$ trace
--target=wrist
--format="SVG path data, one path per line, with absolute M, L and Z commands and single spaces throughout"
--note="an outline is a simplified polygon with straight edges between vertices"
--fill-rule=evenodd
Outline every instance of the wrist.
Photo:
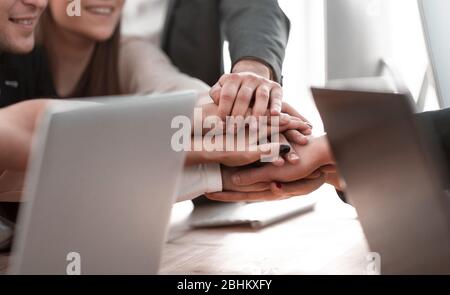
M 267 79 L 273 80 L 273 72 L 271 68 L 265 64 L 259 61 L 251 59 L 242 59 L 235 64 L 232 70 L 232 73 L 236 73 L 249 72 L 254 73 Z
M 203 154 L 202 152 L 191 151 L 186 153 L 186 157 L 185 164 L 186 167 L 193 166 L 206 163 L 208 162 L 204 159 Z

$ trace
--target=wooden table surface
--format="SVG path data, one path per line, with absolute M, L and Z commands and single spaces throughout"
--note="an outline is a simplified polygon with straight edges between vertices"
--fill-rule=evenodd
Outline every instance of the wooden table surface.
M 160 272 L 162 274 L 212 274 L 216 275 L 223 274 L 345 274 L 365 274 L 368 263 L 366 259 L 369 252 L 365 238 L 353 208 L 340 202 L 335 193 L 330 187 L 325 187 L 314 193 L 320 200 L 313 212 L 307 213 L 259 230 L 243 227 L 232 227 L 228 228 L 193 230 L 186 225 L 193 207 L 190 201 L 174 205 L 168 241 L 164 250 Z M 0 274 L 6 271 L 8 256 L 0 256 Z
M 192 208 L 190 204 L 178 204 L 174 209 L 171 233 L 164 252 L 160 273 L 165 274 L 317 274 L 365 274 L 367 264 L 368 246 L 354 210 L 349 206 L 342 203 L 330 187 L 325 187 L 315 193 L 320 200 L 313 212 L 298 216 L 277 224 L 258 230 L 242 227 L 236 227 L 216 229 L 192 230 L 185 226 Z

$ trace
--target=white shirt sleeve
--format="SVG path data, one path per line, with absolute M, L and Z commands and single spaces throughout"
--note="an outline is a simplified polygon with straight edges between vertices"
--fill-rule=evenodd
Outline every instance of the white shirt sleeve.
M 222 191 L 222 184 L 221 169 L 219 164 L 202 164 L 189 167 L 185 167 L 183 173 L 181 181 L 179 185 L 179 190 L 177 200 L 177 202 L 183 202 L 181 201 L 191 200 L 202 195 L 206 193 L 210 193 Z

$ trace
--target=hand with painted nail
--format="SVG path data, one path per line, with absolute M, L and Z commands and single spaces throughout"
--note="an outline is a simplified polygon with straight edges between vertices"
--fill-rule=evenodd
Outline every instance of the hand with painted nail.
M 245 169 L 237 172 L 232 178 L 234 184 L 245 186 L 263 182 L 270 182 L 289 183 L 303 180 L 304 179 L 313 174 L 323 166 L 333 165 L 335 163 L 328 144 L 327 138 L 324 136 L 313 139 L 308 145 L 304 146 L 293 144 L 292 146 L 300 157 L 300 158 L 297 164 L 286 163 L 285 165 L 279 167 L 269 164 L 261 167 Z
M 277 120 L 272 121 L 270 116 L 267 110 L 266 115 L 269 117 L 266 125 L 252 117 L 252 110 L 251 107 L 243 117 L 243 121 L 248 121 L 249 118 L 254 119 L 250 121 L 257 125 L 253 126 L 253 130 L 258 130 L 258 137 L 262 128 L 266 128 L 266 135 L 279 134 L 279 144 L 291 147 L 291 144 L 295 144 L 304 145 L 308 143 L 308 137 L 312 132 L 310 124 L 297 117 L 282 113 Z M 206 136 L 211 133 L 215 134 L 219 134 L 223 136 L 231 129 L 235 132 L 243 127 L 235 126 L 238 128 L 229 128 L 218 116 L 218 106 L 214 104 L 206 104 L 201 106 L 201 116 L 194 116 L 194 121 L 193 126 L 202 126 L 199 130 L 199 134 L 193 134 L 196 132 L 195 128 L 192 129 L 193 135 L 202 136 Z M 287 162 L 294 164 L 298 163 L 299 157 L 292 147 L 289 152 L 274 160 L 275 165 L 280 166 Z M 190 153 L 188 156 L 188 164 L 192 157 L 196 161 L 202 160 L 198 153 Z M 232 120 L 230 120 L 226 123 L 231 124 Z M 244 128 L 249 128 L 249 125 L 245 125 Z
M 247 186 L 238 186 L 234 184 L 232 180 L 232 176 L 241 168 L 237 167 L 228 167 L 222 164 L 221 169 L 222 181 L 223 191 L 230 192 L 236 192 L 249 193 L 262 192 L 267 191 L 271 189 L 271 183 L 259 183 Z
M 272 201 L 281 200 L 297 196 L 300 196 L 309 194 L 321 187 L 325 182 L 325 177 L 321 172 L 317 176 L 301 180 L 286 184 L 278 183 L 261 183 L 248 186 L 237 186 L 232 183 L 227 185 L 235 191 L 224 191 L 224 192 L 205 194 L 208 198 L 215 201 L 228 202 L 251 202 Z M 225 178 L 224 181 L 230 181 Z M 268 189 L 264 189 L 268 186 Z M 252 190 L 255 189 L 256 188 L 259 190 Z

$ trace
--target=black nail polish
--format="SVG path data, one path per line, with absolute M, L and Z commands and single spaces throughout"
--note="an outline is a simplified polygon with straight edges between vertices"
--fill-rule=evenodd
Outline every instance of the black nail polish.
M 280 155 L 284 155 L 290 152 L 291 151 L 291 147 L 290 146 L 285 144 L 281 144 L 280 149 Z

